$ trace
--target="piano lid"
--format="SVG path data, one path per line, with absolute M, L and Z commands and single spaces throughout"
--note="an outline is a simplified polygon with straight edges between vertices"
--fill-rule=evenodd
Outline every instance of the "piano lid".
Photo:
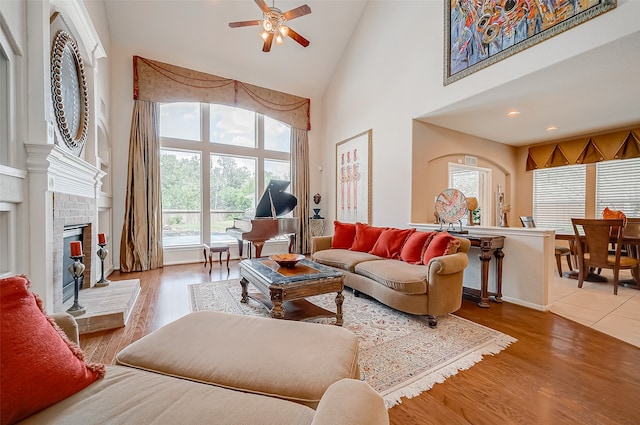
M 289 181 L 277 180 L 271 180 L 261 198 L 256 208 L 255 217 L 258 218 L 267 218 L 274 217 L 272 210 L 272 206 L 276 217 L 284 215 L 293 210 L 297 204 L 297 200 L 296 197 L 289 193 L 285 192 L 290 183 Z

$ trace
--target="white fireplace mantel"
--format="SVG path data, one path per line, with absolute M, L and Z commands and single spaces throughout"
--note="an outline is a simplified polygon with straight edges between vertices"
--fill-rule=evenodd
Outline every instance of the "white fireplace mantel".
M 106 173 L 76 156 L 65 151 L 57 145 L 25 144 L 28 155 L 27 162 L 27 169 L 30 174 L 46 175 L 48 191 L 67 193 L 96 199 L 99 197 L 102 184 L 102 179 Z

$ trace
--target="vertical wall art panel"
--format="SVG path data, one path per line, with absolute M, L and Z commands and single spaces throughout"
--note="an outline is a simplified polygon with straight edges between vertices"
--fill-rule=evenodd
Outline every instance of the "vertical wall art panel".
M 371 157 L 372 129 L 336 144 L 336 220 L 352 223 L 358 222 L 371 224 L 371 168 L 372 164 Z
M 444 84 L 446 85 L 466 76 L 607 11 L 616 7 L 616 0 L 445 0 L 445 61 Z

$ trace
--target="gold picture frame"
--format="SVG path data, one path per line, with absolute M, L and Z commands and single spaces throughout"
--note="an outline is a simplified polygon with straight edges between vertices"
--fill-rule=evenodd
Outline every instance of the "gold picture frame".
M 371 190 L 372 176 L 372 131 L 371 129 L 338 143 L 336 147 L 336 220 L 348 223 L 358 222 L 371 224 L 372 212 L 372 194 Z
M 618 0 L 585 0 L 572 2 L 566 1 L 538 2 L 531 3 L 519 0 L 508 1 L 496 8 L 496 2 L 486 2 L 482 0 L 467 0 L 463 1 L 445 0 L 444 35 L 444 82 L 445 86 L 491 65 L 508 57 L 615 8 Z

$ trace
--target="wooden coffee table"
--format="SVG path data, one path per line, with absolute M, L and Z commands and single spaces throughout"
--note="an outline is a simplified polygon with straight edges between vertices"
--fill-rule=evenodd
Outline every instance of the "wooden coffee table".
M 295 267 L 289 268 L 281 267 L 273 261 L 266 258 L 257 258 L 240 261 L 240 270 L 242 290 L 242 297 L 241 302 L 246 303 L 249 297 L 248 288 L 249 283 L 255 286 L 264 296 L 268 297 L 273 306 L 271 310 L 271 317 L 284 320 L 285 314 L 283 302 L 294 300 L 298 300 L 317 295 L 336 292 L 336 325 L 342 326 L 343 322 L 342 307 L 344 297 L 342 293 L 344 289 L 344 274 L 332 268 L 304 259 L 297 263 Z M 260 297 L 251 296 L 269 307 Z M 332 312 L 322 309 L 332 315 Z

